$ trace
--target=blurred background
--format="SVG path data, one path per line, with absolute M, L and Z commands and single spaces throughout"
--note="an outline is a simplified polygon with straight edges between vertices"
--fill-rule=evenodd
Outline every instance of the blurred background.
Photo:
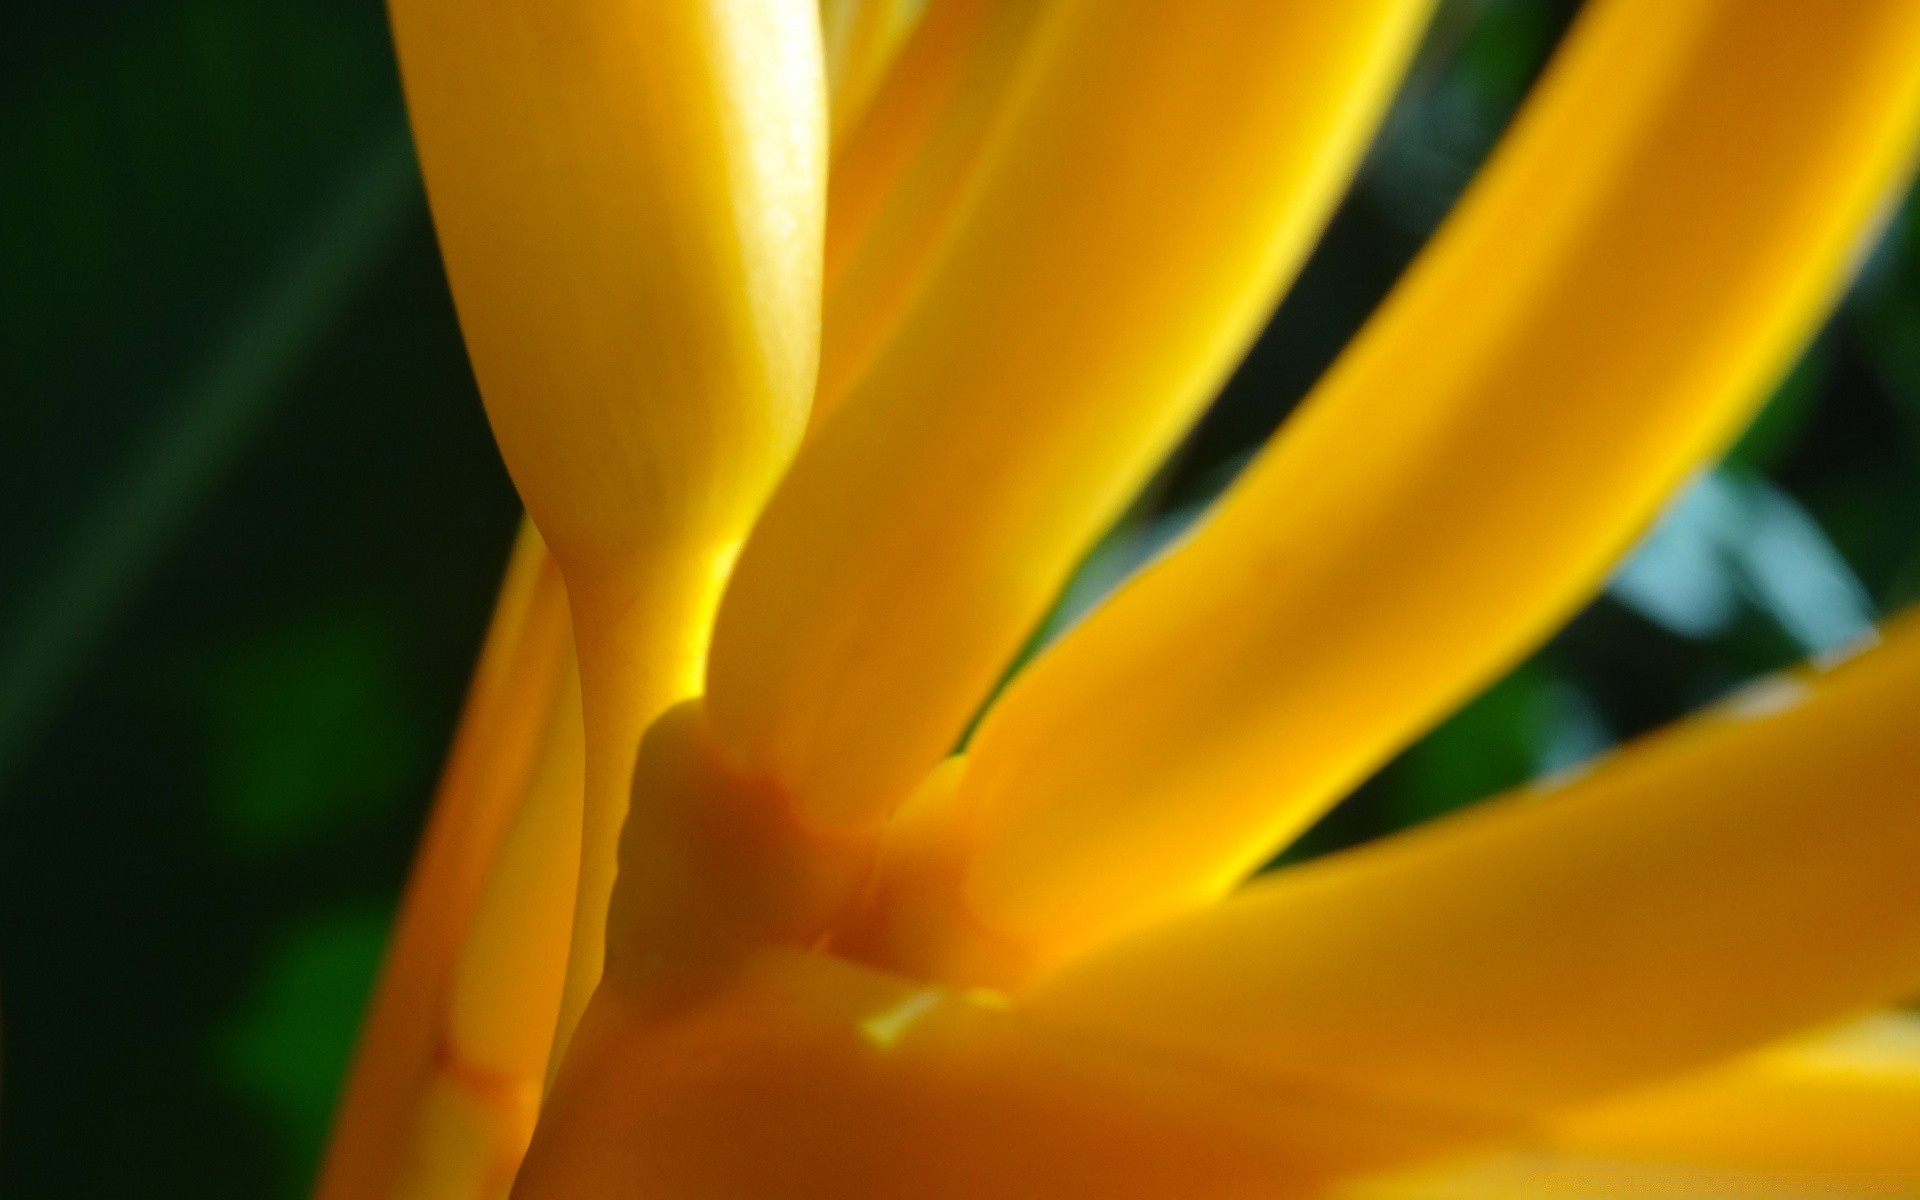
M 407 142 L 381 6 L 369 0 L 17 0 L 0 17 L 0 340 L 0 1014 L 0 1193 L 10 1197 L 296 1197 L 307 1185 L 517 514 L 466 366 Z M 1841 646 L 1920 593 L 1920 253 L 1911 203 L 1896 211 L 1845 302 L 1726 461 L 1685 492 L 1599 599 L 1546 647 L 1383 770 L 1288 854 L 1295 858 L 1354 843 L 1580 761 L 1795 659 Z M 1088 561 L 1048 624 L 1057 630 L 1185 524 L 1294 404 L 1431 233 L 1491 146 L 1573 16 L 1574 0 L 1447 0 L 1366 169 L 1310 265 L 1237 377 L 1180 453 Z

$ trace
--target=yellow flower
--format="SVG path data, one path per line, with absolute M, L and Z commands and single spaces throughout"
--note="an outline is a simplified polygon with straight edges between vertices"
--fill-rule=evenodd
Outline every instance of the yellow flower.
M 1920 993 L 1920 627 L 1897 628 L 1856 658 L 1787 676 L 1571 778 L 1303 867 L 1247 877 L 1371 769 L 1526 651 L 1585 598 L 1673 489 L 1725 445 L 1833 300 L 1920 131 L 1920 7 L 1909 0 L 1595 0 L 1460 208 L 1314 393 L 1190 536 L 995 689 L 1074 564 L 1189 426 L 1295 272 L 1355 167 L 1426 16 L 1425 0 L 931 0 L 643 0 L 392 0 L 407 92 L 442 247 L 490 418 L 529 515 L 447 773 L 320 1188 L 326 1199 L 493 1196 L 548 1197 L 1169 1197 L 1868 1193 L 1920 1177 L 1920 1022 L 1879 1008 Z

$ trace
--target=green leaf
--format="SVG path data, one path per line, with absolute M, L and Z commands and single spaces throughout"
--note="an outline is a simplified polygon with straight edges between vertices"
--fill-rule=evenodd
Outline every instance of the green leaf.
M 271 634 L 239 649 L 216 671 L 206 692 L 215 776 L 213 813 L 219 835 L 230 849 L 254 857 L 284 851 L 386 811 L 405 797 L 420 775 L 419 749 L 426 742 L 417 729 L 416 707 L 403 692 L 396 633 L 364 614 L 344 613 Z

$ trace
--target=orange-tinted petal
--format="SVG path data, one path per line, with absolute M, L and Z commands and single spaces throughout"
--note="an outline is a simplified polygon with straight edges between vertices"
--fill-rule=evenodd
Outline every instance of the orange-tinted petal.
M 720 991 L 681 1011 L 664 1013 L 628 1003 L 615 972 L 596 996 L 550 1099 L 515 1193 L 522 1200 L 622 1196 L 698 1197 L 702 1200 L 1161 1200 L 1170 1197 L 1264 1198 L 1297 1194 L 1304 1183 L 1364 1167 L 1427 1157 L 1490 1135 L 1484 1126 L 1444 1113 L 1376 1103 L 1328 1091 L 1244 1079 L 1030 1017 L 991 995 L 960 995 L 814 955 L 770 950 L 748 958 Z
M 1913 1195 L 1908 1182 L 1900 1177 L 1864 1172 L 1737 1172 L 1659 1161 L 1628 1161 L 1533 1152 L 1516 1152 L 1421 1168 L 1350 1182 L 1327 1192 L 1329 1200 L 1591 1200 L 1600 1196 L 1614 1200 L 1843 1200 L 1873 1198 L 1895 1200 Z
M 803 432 L 816 364 L 826 145 L 818 14 L 812 0 L 545 3 L 534 0 L 397 0 L 391 7 L 407 97 L 447 271 L 491 422 L 513 479 L 567 578 L 581 665 L 587 744 L 587 788 L 574 933 L 561 1042 L 600 972 L 605 908 L 632 759 L 642 729 L 670 704 L 696 690 L 718 588 L 745 531 Z
M 519 537 L 439 787 L 397 925 L 348 1080 L 317 1193 L 320 1200 L 353 1200 L 386 1194 L 406 1154 L 417 1107 L 439 1064 L 447 1028 L 449 999 L 464 944 L 482 900 L 494 862 L 537 771 L 550 730 L 550 718 L 567 683 L 571 643 L 564 587 L 537 534 L 527 525 Z
M 1308 249 L 1358 157 L 1427 9 L 1424 0 L 1362 0 L 1336 5 L 1245 0 L 1066 0 L 1044 12 L 1034 51 L 957 224 L 887 348 L 796 462 L 745 549 L 716 628 L 707 702 L 719 738 L 742 772 L 774 780 L 813 821 L 834 825 L 874 823 L 950 745 L 1081 552 L 1119 508 L 1227 371 Z
M 962 218 L 970 187 L 986 167 L 992 136 L 1017 99 L 1016 83 L 1029 57 L 1044 8 L 1040 0 L 943 0 L 926 16 L 875 103 L 871 115 L 837 149 L 830 182 L 820 374 L 812 418 L 816 426 L 839 405 L 889 341 L 944 244 Z
M 817 11 L 807 0 L 537 3 L 532 0 L 394 0 L 392 15 L 410 113 L 438 233 L 469 351 L 503 455 L 531 514 L 574 584 L 632 573 L 658 544 L 739 537 L 803 428 L 815 368 L 826 149 Z
M 1608 0 L 1588 10 L 1511 134 L 1452 220 L 1312 396 L 1195 534 L 1031 664 L 981 722 L 954 800 L 970 860 L 957 894 L 916 901 L 951 913 L 957 939 L 976 923 L 1009 943 L 1011 957 L 1043 960 L 1224 893 L 1410 737 L 1531 646 L 1589 594 L 1675 486 L 1728 440 L 1832 301 L 1909 161 L 1920 120 L 1920 7 L 1907 0 Z M 916 546 L 895 549 L 902 572 L 922 564 Z M 926 961 L 968 952 L 917 946 Z
M 1557 1150 L 1599 1158 L 1690 1163 L 1744 1171 L 1858 1173 L 1920 1180 L 1920 1014 L 1889 1010 L 1819 1034 L 1776 1045 L 1728 1064 L 1556 1118 L 1548 1140 Z
M 1208 1058 L 1390 1095 L 1519 1113 L 1557 1109 L 1665 1079 L 1788 1035 L 1920 992 L 1920 737 L 1920 620 L 1910 620 L 1881 646 L 1828 671 L 1774 678 L 1697 719 L 1620 751 L 1585 775 L 1543 793 L 1525 792 L 1254 883 L 1225 902 L 1114 943 L 1040 981 L 1029 1000 L 1037 1009 Z
M 830 101 L 830 124 L 833 142 L 839 143 L 847 131 L 857 126 L 924 8 L 926 0 L 820 0 L 820 15 L 826 79 Z

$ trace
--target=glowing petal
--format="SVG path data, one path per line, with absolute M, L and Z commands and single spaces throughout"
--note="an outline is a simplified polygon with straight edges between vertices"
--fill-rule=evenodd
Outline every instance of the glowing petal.
M 1729 1055 L 1920 992 L 1920 737 L 1920 621 L 1911 621 L 1884 644 L 1801 684 L 1796 698 L 1755 708 L 1736 702 L 1621 752 L 1556 791 L 1520 794 L 1251 884 L 1232 899 L 1103 948 L 1039 984 L 1029 1001 L 1037 1008 L 1194 1054 L 1384 1094 L 1523 1113 L 1571 1105 L 1703 1067 Z
M 433 857 L 424 857 L 409 909 L 443 902 L 428 896 L 452 888 L 485 888 L 484 911 L 465 933 L 447 925 L 447 944 L 411 953 L 426 960 L 388 969 L 394 980 L 458 956 L 460 983 L 402 1011 L 385 1001 L 370 1014 L 368 1040 L 390 1051 L 362 1058 L 362 1071 L 432 1058 L 431 1082 L 393 1090 L 382 1084 L 357 1087 L 342 1121 L 340 1158 L 357 1159 L 352 1144 L 371 1135 L 383 1139 L 381 1155 L 404 1154 L 401 1188 L 439 1186 L 454 1194 L 484 1195 L 516 1165 L 532 1121 L 526 1082 L 544 1075 L 566 945 L 549 927 L 561 901 L 570 920 L 579 853 L 579 796 L 566 797 L 568 786 L 578 792 L 579 708 L 570 634 L 515 657 L 510 679 L 496 652 L 484 659 L 473 686 L 476 710 L 496 708 L 512 695 L 523 701 L 551 690 L 563 667 L 567 672 L 555 694 L 562 707 L 538 754 L 546 769 L 511 769 L 502 757 L 485 766 L 472 765 L 476 733 L 463 734 L 440 806 L 469 803 L 518 813 L 504 849 L 482 855 L 478 844 L 463 876 L 429 872 Z M 883 196 L 895 177 L 873 165 L 889 160 L 895 170 L 916 161 L 924 129 L 913 122 L 932 119 L 949 97 L 938 88 L 926 93 L 922 80 L 939 72 L 925 47 L 912 59 L 914 79 L 891 85 L 868 128 L 883 131 L 855 141 L 850 153 L 851 179 Z M 512 624 L 528 579 L 544 577 L 548 605 L 565 604 L 546 547 L 526 525 L 505 588 L 497 628 Z M 501 756 L 525 753 L 524 739 L 542 717 L 522 702 L 516 718 L 468 716 L 464 729 L 488 728 L 484 740 Z M 396 1057 L 390 1024 L 398 1018 L 415 1023 L 410 1042 L 433 1049 Z M 836 207 L 829 229 L 846 229 L 848 206 Z M 572 846 L 550 836 L 570 819 Z M 567 875 L 564 898 L 545 885 Z M 948 1 L 938 8 L 943 17 L 966 6 Z M 407 946 L 419 946 L 417 935 L 401 935 Z
M 1358 1180 L 1328 1191 L 1329 1200 L 1592 1200 L 1597 1197 L 1637 1200 L 1846 1200 L 1857 1197 L 1896 1200 L 1912 1196 L 1911 1179 L 1870 1173 L 1736 1172 L 1656 1161 L 1642 1162 L 1537 1153 L 1514 1153 Z
M 1609 0 L 1590 8 L 1483 178 L 1378 316 L 1190 542 L 1153 566 L 1017 678 L 975 735 L 953 822 L 976 849 L 956 895 L 915 900 L 1006 939 L 1010 959 L 1045 958 L 1222 894 L 1403 742 L 1544 635 L 1601 582 L 1608 567 L 1686 474 L 1725 443 L 1826 309 L 1909 159 L 1920 107 L 1920 7 L 1907 0 Z M 901 597 L 929 570 L 917 545 L 894 546 Z M 869 650 L 896 613 L 882 610 L 848 631 L 851 644 Z M 956 476 L 940 483 L 971 504 L 972 482 Z M 992 953 L 918 947 L 927 959 Z
M 692 538 L 737 539 L 803 427 L 815 363 L 825 155 L 816 11 L 803 0 L 700 0 L 671 4 L 588 2 L 552 5 L 525 0 L 397 0 L 392 9 L 409 105 L 439 237 L 473 363 L 505 458 L 532 515 L 569 575 L 632 572 L 639 552 Z
M 1326 1091 L 1245 1080 L 1032 1018 L 993 999 L 946 992 L 825 957 L 769 950 L 749 958 L 722 990 L 685 1009 L 662 1014 L 627 1001 L 614 969 L 593 1002 L 555 1087 L 515 1191 L 520 1200 L 584 1197 L 699 1197 L 703 1200 L 1135 1200 L 1188 1196 L 1257 1197 L 1297 1195 L 1311 1181 L 1365 1167 L 1425 1158 L 1489 1135 L 1487 1127 L 1443 1113 L 1378 1104 Z
M 1888 1011 L 1815 1037 L 1785 1043 L 1698 1075 L 1578 1111 L 1555 1122 L 1549 1140 L 1558 1150 L 1595 1157 L 1704 1164 L 1748 1171 L 1882 1174 L 1920 1181 L 1920 1014 Z
M 565 968 L 580 849 L 584 743 L 577 672 L 569 668 L 560 686 L 540 757 L 524 800 L 492 864 L 485 890 L 464 943 L 450 996 L 447 1054 L 463 1068 L 494 1076 L 523 1078 L 538 1084 L 545 1080 Z
M 837 408 L 897 328 L 906 307 L 963 212 L 970 186 L 983 170 L 991 135 L 1014 102 L 1021 65 L 1028 61 L 1043 8 L 1041 0 L 944 0 L 929 12 L 876 101 L 871 117 L 839 147 L 830 179 L 820 376 L 812 415 L 815 426 Z
M 813 820 L 835 825 L 876 821 L 946 750 L 1079 555 L 1178 435 L 1244 346 L 1308 247 L 1356 161 L 1417 31 L 1425 0 L 1363 0 L 1335 5 L 1254 0 L 1192 0 L 1172 15 L 1158 0 L 1065 0 L 1042 16 L 1042 52 L 1028 65 L 958 224 L 888 347 L 795 464 L 747 547 L 720 616 L 707 692 L 716 729 L 740 770 L 775 780 Z
M 495 857 L 444 1003 L 446 1012 L 430 1081 L 419 1098 L 392 1200 L 484 1200 L 505 1195 L 531 1136 L 545 1083 L 564 981 L 579 853 L 584 747 L 577 674 L 570 669 L 562 683 L 526 796 Z
M 382 975 L 343 1095 L 339 1119 L 316 1193 L 321 1200 L 354 1200 L 385 1194 L 409 1149 L 416 1111 L 440 1064 L 448 1030 L 450 997 L 464 942 L 483 903 L 493 865 L 537 773 L 552 731 L 550 720 L 568 682 L 571 645 L 564 588 L 537 535 L 526 526 L 519 537 L 432 809 Z
M 820 15 L 826 77 L 830 100 L 832 140 L 837 143 L 858 124 L 926 4 L 926 0 L 820 0 Z
M 407 96 L 444 258 L 487 409 L 511 475 L 566 576 L 580 652 L 587 738 L 587 787 L 576 923 L 560 1042 L 599 975 L 606 904 L 632 757 L 642 728 L 670 704 L 696 690 L 718 587 L 741 538 L 804 428 L 816 361 L 825 164 L 825 120 L 817 12 L 811 0 L 690 0 L 680 3 L 395 0 L 392 10 Z
M 408 1152 L 391 1189 L 360 1194 L 382 1200 L 506 1200 L 520 1155 L 503 1153 L 505 1146 L 524 1145 L 531 1133 L 531 1113 L 524 1097 L 499 1093 L 486 1079 L 458 1078 L 443 1073 L 435 1077 L 417 1100 Z

